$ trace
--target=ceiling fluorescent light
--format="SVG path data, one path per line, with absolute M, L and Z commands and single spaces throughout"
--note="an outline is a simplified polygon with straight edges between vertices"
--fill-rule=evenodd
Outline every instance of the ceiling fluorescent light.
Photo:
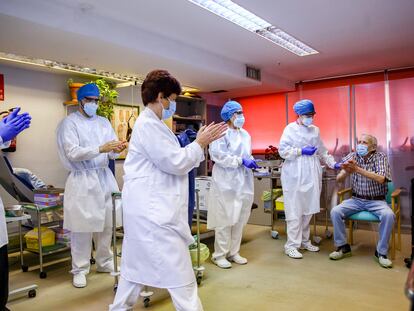
M 90 68 L 80 66 L 66 63 L 49 60 L 34 58 L 23 56 L 18 55 L 10 53 L 6 53 L 0 52 L 0 60 L 3 60 L 17 63 L 26 64 L 34 66 L 44 67 L 60 71 L 72 72 L 73 73 L 86 75 L 104 78 L 118 82 L 117 86 L 122 87 L 133 85 L 141 85 L 145 78 L 135 75 L 123 74 L 111 72 Z M 187 91 L 192 92 L 198 92 L 199 90 L 195 88 L 187 86 L 182 86 L 183 92 Z
M 320 53 L 292 36 L 270 24 L 270 23 L 266 21 L 230 0 L 187 0 L 201 7 L 246 29 L 262 37 L 299 56 L 305 56 Z

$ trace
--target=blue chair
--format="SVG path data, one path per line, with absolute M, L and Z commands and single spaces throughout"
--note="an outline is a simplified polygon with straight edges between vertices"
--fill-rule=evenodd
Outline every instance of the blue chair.
M 388 192 L 386 196 L 386 200 L 388 205 L 390 206 L 394 213 L 396 218 L 396 223 L 393 229 L 391 237 L 391 258 L 394 259 L 395 257 L 395 249 L 401 250 L 401 213 L 400 196 L 401 190 L 400 188 L 396 189 L 395 188 L 392 182 L 388 182 Z M 372 213 L 367 211 L 362 211 L 351 215 L 348 219 L 349 221 L 349 231 L 348 242 L 351 246 L 353 243 L 353 225 L 355 221 L 362 221 L 379 223 L 380 221 L 378 217 Z M 350 197 L 352 194 L 352 188 L 346 188 L 338 192 L 339 202 L 340 203 L 344 200 L 346 196 Z M 397 238 L 398 242 L 396 247 L 395 234 L 397 231 Z

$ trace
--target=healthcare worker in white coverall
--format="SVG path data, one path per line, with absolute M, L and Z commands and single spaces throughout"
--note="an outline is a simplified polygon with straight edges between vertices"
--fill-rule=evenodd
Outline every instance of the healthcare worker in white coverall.
M 83 85 L 77 92 L 79 107 L 78 111 L 70 114 L 60 123 L 57 129 L 57 139 L 59 156 L 65 168 L 70 172 L 66 182 L 64 196 L 64 228 L 71 231 L 71 244 L 73 287 L 81 288 L 87 286 L 86 277 L 90 269 L 90 258 L 93 237 L 95 239 L 97 271 L 109 273 L 114 270 L 111 247 L 112 227 L 112 205 L 111 192 L 119 190 L 114 176 L 108 166 L 110 159 L 115 159 L 126 147 L 127 143 L 117 141 L 117 137 L 109 121 L 105 118 L 96 115 L 100 93 L 98 88 L 94 83 Z
M 6 311 L 10 310 L 6 306 L 8 298 L 9 289 L 8 284 L 9 275 L 8 256 L 7 246 L 8 242 L 8 238 L 5 215 L 3 203 L 0 197 L 0 311 Z M 31 122 L 31 118 L 29 114 L 25 113 L 18 115 L 20 108 L 15 108 L 10 115 L 0 121 L 0 149 L 8 148 L 11 140 L 21 132 L 29 127 Z
M 311 100 L 306 99 L 296 102 L 293 108 L 298 117 L 296 121 L 287 125 L 283 132 L 280 142 L 279 153 L 285 160 L 282 167 L 281 178 L 287 227 L 287 241 L 285 245 L 285 252 L 289 257 L 300 260 L 303 256 L 299 249 L 315 252 L 319 251 L 319 247 L 312 245 L 310 239 L 310 223 L 312 215 L 320 211 L 320 196 L 322 185 L 322 169 L 320 160 L 326 163 L 328 167 L 338 169 L 340 168 L 340 164 L 335 162 L 334 158 L 329 154 L 320 137 L 320 133 L 319 128 L 312 124 L 315 113 L 314 105 Z
M 204 160 L 204 148 L 213 141 L 223 136 L 226 129 L 225 123 L 201 127 L 194 142 L 182 148 L 174 134 L 163 121 L 175 113 L 177 96 L 181 93 L 181 87 L 178 81 L 165 70 L 154 70 L 147 75 L 141 87 L 142 100 L 145 108 L 135 123 L 130 142 L 129 151 L 124 166 L 124 184 L 122 194 L 124 235 L 121 264 L 121 275 L 115 298 L 109 310 L 132 310 L 144 285 L 167 289 L 171 296 L 176 310 L 185 311 L 199 311 L 203 310 L 197 291 L 197 286 L 188 247 L 194 241 L 188 225 L 188 196 L 189 186 L 188 173 Z
M 246 264 L 248 260 L 239 254 L 243 229 L 249 218 L 254 197 L 253 174 L 252 169 L 259 168 L 252 156 L 251 143 L 251 138 L 247 131 L 242 128 L 245 120 L 242 107 L 237 101 L 227 101 L 221 111 L 221 117 L 228 125 L 228 129 L 224 137 L 212 143 L 209 148 L 210 157 L 214 163 L 212 174 L 212 183 L 209 194 L 207 227 L 215 230 L 214 252 L 211 260 L 220 268 L 231 268 L 233 262 L 240 264 Z

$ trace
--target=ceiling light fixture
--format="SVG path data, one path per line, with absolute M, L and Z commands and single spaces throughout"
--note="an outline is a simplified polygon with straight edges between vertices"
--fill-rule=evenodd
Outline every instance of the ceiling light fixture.
M 123 74 L 90 68 L 80 66 L 66 63 L 49 60 L 34 58 L 27 57 L 14 54 L 10 53 L 6 53 L 0 52 L 0 60 L 3 60 L 18 63 L 25 64 L 52 69 L 60 71 L 64 71 L 79 74 L 92 76 L 101 78 L 105 78 L 117 82 L 117 87 L 124 87 L 134 85 L 141 85 L 145 79 L 143 77 L 135 75 Z M 187 86 L 182 86 L 183 92 L 187 91 L 192 92 L 198 92 L 199 90 L 195 88 Z
M 299 56 L 305 56 L 319 53 L 319 52 L 293 37 L 280 29 L 277 28 L 268 22 L 230 0 L 187 0 L 197 5 L 248 30 L 266 39 Z

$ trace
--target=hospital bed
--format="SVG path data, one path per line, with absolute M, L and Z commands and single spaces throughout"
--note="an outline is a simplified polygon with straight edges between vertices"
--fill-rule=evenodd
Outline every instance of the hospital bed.
M 38 239 L 39 241 L 37 250 L 25 249 L 26 250 L 38 254 L 40 270 L 39 277 L 46 279 L 47 275 L 43 268 L 44 268 L 43 257 L 49 255 L 69 250 L 69 247 L 59 244 L 46 248 L 42 247 L 42 235 L 41 224 L 42 214 L 63 209 L 62 205 L 57 206 L 45 207 L 40 206 L 34 203 L 34 199 L 35 193 L 39 190 L 36 190 L 27 182 L 14 173 L 11 165 L 7 157 L 2 152 L 0 155 L 0 185 L 15 199 L 21 204 L 26 213 L 30 214 L 31 218 L 29 223 L 33 227 L 37 227 L 38 231 Z M 28 271 L 28 266 L 24 264 L 23 256 L 21 259 L 22 263 L 21 267 L 24 273 Z M 63 193 L 63 189 L 55 188 L 49 190 L 50 193 Z M 53 226 L 58 227 L 60 223 L 56 222 L 47 223 L 48 226 Z M 70 260 L 70 257 L 65 258 Z M 41 191 L 44 193 L 45 189 Z

